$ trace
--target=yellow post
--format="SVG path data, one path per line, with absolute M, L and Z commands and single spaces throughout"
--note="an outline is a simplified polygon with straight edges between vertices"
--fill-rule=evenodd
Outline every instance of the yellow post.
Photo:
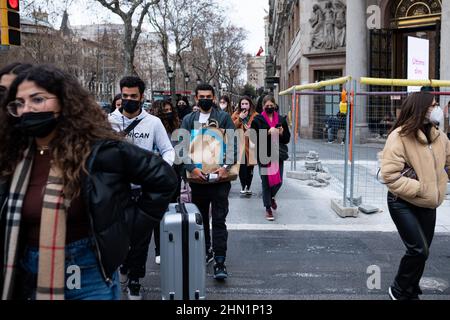
M 3 45 L 9 45 L 8 21 L 7 1 L 8 0 L 0 0 L 0 44 Z
M 361 84 L 379 86 L 395 86 L 399 87 L 414 86 L 421 86 L 444 87 L 450 87 L 450 81 L 446 80 L 429 80 L 425 79 L 421 80 L 397 79 L 377 78 L 373 78 L 361 77 L 360 82 Z

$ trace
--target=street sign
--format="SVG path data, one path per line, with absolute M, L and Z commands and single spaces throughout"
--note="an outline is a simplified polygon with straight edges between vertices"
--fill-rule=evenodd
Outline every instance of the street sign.
M 280 82 L 280 77 L 266 77 L 266 82 L 268 85 L 273 84 L 279 84 Z

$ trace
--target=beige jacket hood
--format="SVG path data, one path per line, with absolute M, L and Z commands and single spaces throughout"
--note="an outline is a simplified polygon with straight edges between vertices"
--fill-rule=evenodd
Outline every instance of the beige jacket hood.
M 450 175 L 450 142 L 446 135 L 441 131 L 434 127 L 431 132 L 432 142 L 428 142 L 425 134 L 421 131 L 418 132 L 418 138 L 411 136 L 400 136 L 401 127 L 390 133 L 381 157 L 381 176 L 386 183 L 390 192 L 411 203 L 420 207 L 433 209 L 439 207 L 443 202 L 445 198 L 447 189 L 447 185 Z M 419 181 L 401 176 L 401 172 L 404 168 L 405 164 L 409 164 L 415 170 Z

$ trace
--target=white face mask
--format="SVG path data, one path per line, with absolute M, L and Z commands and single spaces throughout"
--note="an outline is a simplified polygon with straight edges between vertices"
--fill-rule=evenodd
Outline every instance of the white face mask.
M 225 104 L 221 103 L 220 106 L 221 110 L 225 110 L 227 108 L 227 104 Z
M 436 106 L 432 111 L 430 115 L 430 122 L 435 123 L 433 124 L 439 125 L 440 129 L 443 130 L 444 128 L 444 113 L 442 109 L 438 106 Z

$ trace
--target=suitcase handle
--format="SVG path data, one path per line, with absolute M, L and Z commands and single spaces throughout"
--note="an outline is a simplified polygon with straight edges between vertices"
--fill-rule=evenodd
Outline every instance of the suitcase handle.
M 181 203 L 181 201 L 179 201 L 176 207 L 177 212 L 181 213 L 183 215 L 188 215 L 188 212 L 184 203 Z

